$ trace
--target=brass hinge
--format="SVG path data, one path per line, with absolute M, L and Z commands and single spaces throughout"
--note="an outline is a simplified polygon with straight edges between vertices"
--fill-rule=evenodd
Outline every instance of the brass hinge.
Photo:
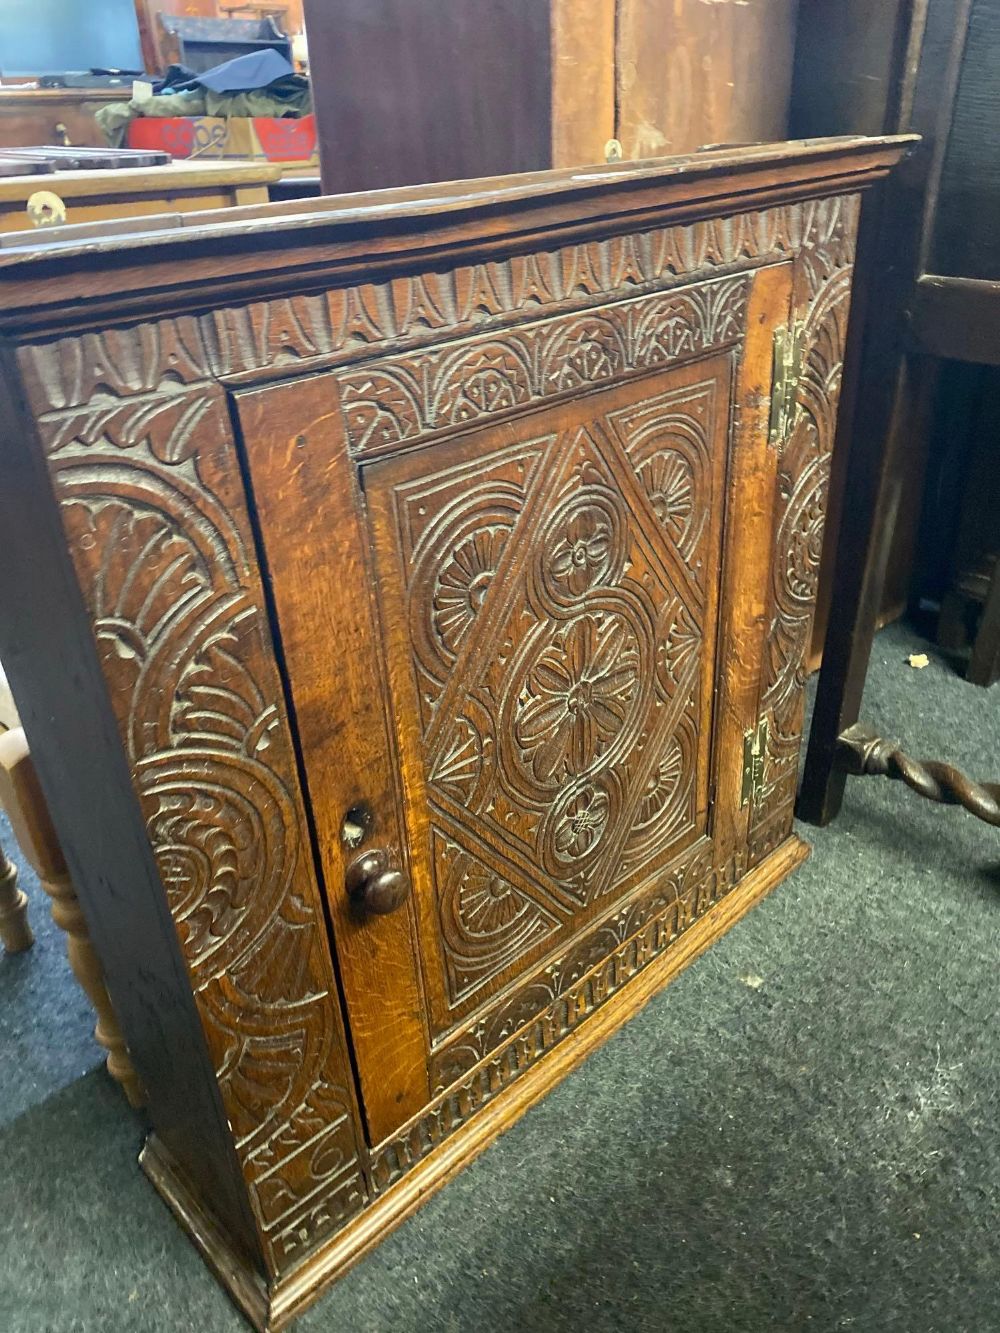
M 777 328 L 774 335 L 773 373 L 769 427 L 769 444 L 781 451 L 794 430 L 798 415 L 798 390 L 801 376 L 805 334 L 804 322 L 798 321 L 791 325 Z
M 745 806 L 752 801 L 756 803 L 763 793 L 765 765 L 769 732 L 767 716 L 760 718 L 756 727 L 745 732 L 743 748 L 743 769 L 741 799 L 741 806 Z

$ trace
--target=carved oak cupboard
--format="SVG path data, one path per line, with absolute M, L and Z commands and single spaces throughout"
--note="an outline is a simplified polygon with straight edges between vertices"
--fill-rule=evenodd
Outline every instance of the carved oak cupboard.
M 131 1051 L 148 1089 L 152 1131 L 142 1163 L 231 1292 L 259 1327 L 280 1325 L 541 1094 L 804 857 L 791 821 L 802 714 L 803 655 L 809 640 L 861 192 L 891 169 L 903 140 L 842 140 L 763 147 L 576 173 L 548 173 L 205 215 L 181 228 L 94 237 L 78 228 L 45 246 L 0 251 L 5 559 L 0 570 L 0 648 Z

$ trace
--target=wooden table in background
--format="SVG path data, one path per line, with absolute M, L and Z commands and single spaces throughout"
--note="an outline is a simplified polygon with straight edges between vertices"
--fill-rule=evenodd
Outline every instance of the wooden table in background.
M 268 202 L 268 186 L 281 177 L 281 166 L 262 162 L 205 162 L 176 161 L 166 166 L 123 170 L 68 171 L 36 176 L 0 177 L 0 234 L 41 229 L 33 228 L 26 211 L 27 200 L 37 191 L 52 191 L 66 204 L 68 223 L 94 222 L 115 218 L 189 212 Z M 50 238 L 54 228 L 45 228 Z
M 95 118 L 96 110 L 112 102 L 128 101 L 131 95 L 131 83 L 113 88 L 37 88 L 14 84 L 0 88 L 0 147 L 18 147 L 30 144 L 67 144 L 80 147 L 106 147 L 106 140 Z

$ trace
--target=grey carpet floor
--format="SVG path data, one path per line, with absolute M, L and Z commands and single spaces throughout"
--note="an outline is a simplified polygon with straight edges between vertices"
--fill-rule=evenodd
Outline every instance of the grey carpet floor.
M 762 1330 L 899 1330 L 908 1333 L 991 1333 L 999 1329 L 1000 1069 L 1000 840 L 966 815 L 921 803 L 896 784 L 870 780 L 851 785 L 844 815 L 829 831 L 804 831 L 815 847 L 813 858 L 486 1153 L 326 1295 L 299 1323 L 302 1333 L 433 1333 L 472 1330 L 656 1330 L 665 1333 L 758 1333 Z M 112 1330 L 240 1333 L 245 1327 L 135 1165 L 141 1129 L 97 1062 L 87 1011 L 67 976 L 58 939 L 43 925 L 44 903 L 33 889 L 38 948 L 24 957 L 0 960 L 0 1333 Z M 925 645 L 895 626 L 878 637 L 866 702 L 867 717 L 906 738 L 915 752 L 952 756 L 983 777 L 1000 769 L 1000 687 L 987 694 L 966 684 L 937 659 L 923 672 L 904 665 L 907 652 Z

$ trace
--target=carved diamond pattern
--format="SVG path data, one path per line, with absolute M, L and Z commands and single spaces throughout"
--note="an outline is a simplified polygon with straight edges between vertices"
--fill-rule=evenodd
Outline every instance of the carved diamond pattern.
M 466 998 L 523 951 L 559 930 L 559 917 L 536 901 L 530 892 L 485 863 L 436 827 L 433 831 L 434 871 L 440 897 L 442 935 L 448 947 L 445 954 L 449 991 L 457 999 Z
M 369 486 L 391 489 L 412 659 L 423 710 L 422 764 L 430 813 L 431 865 L 449 1004 L 462 1006 L 546 941 L 573 934 L 597 901 L 643 879 L 695 825 L 696 728 L 702 650 L 703 589 L 711 484 L 710 434 L 721 394 L 715 379 L 601 412 L 593 401 L 588 419 L 484 455 L 457 440 L 440 451 L 442 460 L 462 460 L 432 473 L 393 461 L 372 465 Z M 392 481 L 398 467 L 410 480 Z

